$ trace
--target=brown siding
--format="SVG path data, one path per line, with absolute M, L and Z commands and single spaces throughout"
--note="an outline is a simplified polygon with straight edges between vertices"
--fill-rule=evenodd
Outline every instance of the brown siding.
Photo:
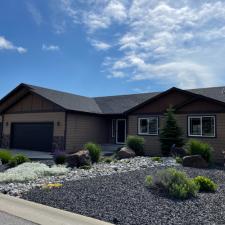
M 170 105 L 174 106 L 179 104 L 192 98 L 188 95 L 180 92 L 174 91 L 164 96 L 162 96 L 154 101 L 141 107 L 133 112 L 134 113 L 155 113 L 164 112 Z
M 223 161 L 223 157 L 222 153 L 225 149 L 225 113 L 217 113 L 219 114 L 214 114 L 212 115 L 216 115 L 216 131 L 217 137 L 215 138 L 195 138 L 201 141 L 209 143 L 214 149 L 214 157 L 217 162 L 221 162 Z M 146 154 L 151 155 L 160 155 L 161 153 L 160 145 L 159 136 L 143 136 L 145 139 L 145 150 Z M 137 135 L 138 133 L 137 129 L 138 125 L 138 117 L 142 117 L 140 116 L 134 115 L 130 115 L 128 118 L 128 134 L 131 135 Z M 176 115 L 177 120 L 180 127 L 182 127 L 184 134 L 185 139 L 190 139 L 187 135 L 187 122 L 188 114 L 178 114 L 180 115 Z M 160 127 L 161 129 L 164 123 L 164 116 L 159 116 L 159 120 Z
M 208 101 L 204 99 L 199 99 L 185 105 L 176 112 L 181 113 L 190 113 L 207 112 L 221 112 L 221 111 L 225 112 L 225 106 L 212 102 Z
M 66 147 L 67 151 L 71 152 L 72 151 L 76 151 L 83 147 L 84 144 L 91 141 L 100 144 L 107 143 L 108 136 L 108 132 L 107 119 L 93 115 L 81 114 L 75 113 L 77 114 L 68 113 L 67 118 L 67 130 L 66 143 Z
M 5 113 L 15 113 L 34 112 L 39 112 L 56 111 L 60 111 L 61 108 L 55 104 L 48 101 L 43 98 L 38 96 L 34 94 L 28 94 L 19 101 L 10 107 Z
M 11 124 L 17 122 L 41 122 L 54 122 L 54 136 L 64 136 L 65 124 L 65 113 L 63 112 L 53 112 L 51 113 L 33 113 L 13 114 L 5 114 L 4 117 L 4 122 L 3 133 L 6 135 L 10 135 L 11 129 Z M 60 125 L 58 126 L 57 127 L 57 122 L 60 122 Z M 8 123 L 8 124 L 6 127 L 6 123 Z

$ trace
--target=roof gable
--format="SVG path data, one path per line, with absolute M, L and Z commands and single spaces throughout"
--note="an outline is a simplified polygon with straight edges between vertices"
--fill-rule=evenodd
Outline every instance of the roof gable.
M 164 96 L 169 95 L 167 94 L 175 91 L 194 98 L 199 97 L 205 98 L 209 101 L 213 101 L 219 104 L 225 104 L 225 87 L 206 88 L 200 89 L 196 89 L 184 90 L 176 88 L 172 88 L 164 92 L 158 92 L 137 94 L 125 95 L 102 97 L 98 97 L 92 98 L 73 94 L 54 90 L 27 84 L 20 84 L 0 101 L 0 113 L 2 113 L 6 108 L 15 103 L 15 101 L 22 97 L 29 92 L 31 92 L 42 97 L 51 102 L 59 106 L 65 110 L 70 111 L 82 112 L 96 114 L 120 114 L 129 113 Z M 12 98 L 16 93 L 17 99 Z

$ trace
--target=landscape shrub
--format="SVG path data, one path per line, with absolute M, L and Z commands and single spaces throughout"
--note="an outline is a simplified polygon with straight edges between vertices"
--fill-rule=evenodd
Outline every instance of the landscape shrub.
M 18 154 L 14 156 L 10 159 L 9 164 L 10 167 L 14 167 L 18 165 L 22 164 L 26 162 L 30 162 L 30 159 L 26 156 L 22 154 Z
M 82 169 L 87 170 L 91 169 L 91 166 L 89 165 L 82 165 L 84 166 L 80 166 L 79 169 Z
M 188 178 L 187 174 L 186 173 L 172 168 L 168 168 L 160 171 L 156 173 L 152 180 L 152 184 L 148 187 L 155 187 L 169 194 L 169 196 L 180 199 L 186 199 L 193 196 L 197 196 L 196 195 L 199 189 L 199 186 L 192 179 Z
M 156 162 L 160 162 L 160 163 L 164 161 L 160 158 L 162 157 L 151 157 L 151 160 Z
M 149 187 L 153 186 L 152 185 L 153 180 L 152 176 L 148 175 L 149 176 L 146 176 L 145 180 L 145 184 Z
M 209 144 L 196 140 L 190 139 L 185 146 L 185 148 L 188 154 L 191 155 L 200 155 L 209 163 L 213 162 L 212 161 L 212 153 L 213 149 L 212 148 Z
M 160 134 L 161 149 L 162 153 L 164 156 L 168 156 L 170 155 L 172 146 L 174 145 L 178 147 L 182 147 L 184 145 L 183 132 L 181 128 L 178 125 L 177 121 L 175 117 L 174 109 L 171 107 L 170 106 L 167 110 L 167 111 L 165 114 L 165 122 L 164 126 L 161 131 Z
M 104 157 L 103 160 L 103 162 L 108 163 L 110 163 L 114 161 L 113 157 Z
M 196 184 L 199 185 L 199 191 L 208 192 L 215 192 L 217 189 L 217 184 L 215 183 L 210 179 L 206 177 L 202 176 L 198 176 L 193 179 Z
M 181 157 L 177 157 L 175 158 L 176 162 L 177 163 L 182 164 L 183 160 Z
M 99 162 L 101 154 L 101 152 L 102 150 L 100 146 L 94 143 L 90 142 L 86 144 L 85 144 L 84 148 L 88 150 L 91 158 L 92 163 L 94 163 Z
M 66 153 L 62 151 L 55 151 L 53 157 L 55 164 L 59 165 L 60 164 L 65 164 L 66 160 Z
M 2 164 L 7 164 L 12 158 L 13 157 L 11 153 L 7 150 L 1 150 L 0 153 L 0 158 L 2 162 Z
M 143 137 L 135 136 L 128 136 L 126 142 L 127 147 L 128 147 L 134 151 L 137 156 L 143 156 L 144 154 L 144 139 Z
M 34 180 L 40 177 L 47 176 L 54 176 L 63 175 L 69 172 L 69 169 L 64 166 L 57 166 L 49 167 L 45 164 L 36 162 L 36 163 L 27 162 L 20 165 L 14 168 L 9 169 L 2 173 L 0 173 L 0 182 L 8 183 L 11 182 L 26 182 L 32 180 Z

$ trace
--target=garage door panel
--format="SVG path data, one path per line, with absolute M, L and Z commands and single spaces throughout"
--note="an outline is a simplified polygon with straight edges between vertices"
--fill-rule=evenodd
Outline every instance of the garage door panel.
M 11 135 L 12 133 L 11 144 L 11 148 L 22 149 L 34 150 L 43 151 L 50 151 L 52 150 L 53 130 L 53 123 L 13 123 L 12 126 L 12 130 Z

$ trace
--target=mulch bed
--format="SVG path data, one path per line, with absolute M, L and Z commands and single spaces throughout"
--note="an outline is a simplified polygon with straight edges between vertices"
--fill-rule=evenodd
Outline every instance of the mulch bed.
M 199 175 L 203 175 L 212 178 L 219 186 L 217 193 L 199 193 L 197 198 L 181 201 L 168 198 L 159 193 L 147 189 L 144 185 L 145 176 L 153 174 L 160 168 L 150 168 L 137 171 L 106 176 L 83 180 L 66 182 L 61 189 L 50 190 L 34 189 L 23 195 L 23 198 L 36 202 L 88 216 L 116 224 L 125 225 L 174 225 L 178 224 L 187 225 L 200 225 L 225 224 L 225 171 L 217 169 L 206 169 L 208 170 L 188 168 L 183 169 L 192 177 Z

